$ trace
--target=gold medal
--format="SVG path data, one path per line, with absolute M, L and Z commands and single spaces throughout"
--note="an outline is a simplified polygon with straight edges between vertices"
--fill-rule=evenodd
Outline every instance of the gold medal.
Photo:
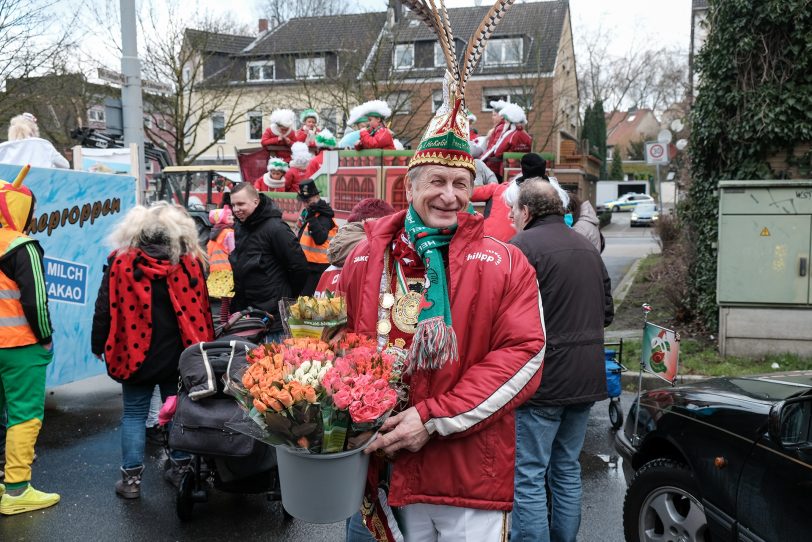
M 384 309 L 391 309 L 395 302 L 394 294 L 387 292 L 382 295 L 380 299 L 380 306 Z
M 391 323 L 387 320 L 382 319 L 377 322 L 376 330 L 378 334 L 383 335 L 388 335 L 391 330 Z
M 403 296 L 398 299 L 392 312 L 392 318 L 398 329 L 405 333 L 414 334 L 418 320 L 422 295 L 414 291 L 408 291 Z

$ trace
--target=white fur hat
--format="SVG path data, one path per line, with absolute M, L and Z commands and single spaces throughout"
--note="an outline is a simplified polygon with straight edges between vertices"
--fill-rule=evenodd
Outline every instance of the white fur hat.
M 306 167 L 312 157 L 308 147 L 304 142 L 294 142 L 291 146 L 291 155 L 290 165 L 298 167 Z
M 272 112 L 270 119 L 271 124 L 287 128 L 295 128 L 295 113 L 289 109 L 277 109 Z
M 387 103 L 381 100 L 371 100 L 353 108 L 350 112 L 348 120 L 348 124 L 352 125 L 357 123 L 359 119 L 372 115 L 387 119 L 392 114 L 391 109 Z
M 495 101 L 490 101 L 489 104 L 492 109 L 498 112 L 502 110 L 507 104 L 508 103 L 502 100 L 497 100 Z
M 504 106 L 498 113 L 510 123 L 515 124 L 523 124 L 527 122 L 526 116 L 524 110 L 520 106 L 510 103 Z

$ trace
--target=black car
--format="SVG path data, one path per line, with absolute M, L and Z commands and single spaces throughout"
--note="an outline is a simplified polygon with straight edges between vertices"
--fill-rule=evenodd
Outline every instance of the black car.
M 628 487 L 623 508 L 626 541 L 756 541 L 787 542 L 812 540 L 812 371 L 746 377 L 715 378 L 688 385 L 645 392 L 641 397 L 638 423 L 636 404 L 632 406 L 623 430 L 616 434 L 615 445 L 622 458 Z

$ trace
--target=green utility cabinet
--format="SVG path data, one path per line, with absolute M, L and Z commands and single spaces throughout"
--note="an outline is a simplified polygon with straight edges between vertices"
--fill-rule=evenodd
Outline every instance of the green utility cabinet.
M 723 354 L 746 355 L 761 355 L 772 352 L 793 352 L 812 355 L 812 289 L 810 285 L 810 252 L 812 248 L 812 181 L 724 181 L 719 184 L 720 198 L 717 285 L 717 300 L 720 310 L 720 349 Z

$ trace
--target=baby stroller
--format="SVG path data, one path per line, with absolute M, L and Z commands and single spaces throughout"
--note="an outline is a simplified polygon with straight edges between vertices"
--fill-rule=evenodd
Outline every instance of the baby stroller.
M 612 343 L 606 343 L 605 346 L 617 346 L 618 350 L 605 348 L 605 365 L 607 385 L 607 389 L 610 401 L 608 409 L 610 422 L 614 430 L 620 429 L 623 423 L 623 412 L 620 401 L 620 397 L 622 392 L 621 379 L 621 373 L 627 370 L 620 362 L 622 358 L 623 339 L 621 338 L 618 342 Z
M 269 501 L 281 500 L 275 451 L 272 447 L 228 427 L 227 423 L 243 414 L 234 398 L 224 393 L 223 375 L 246 364 L 246 353 L 257 346 L 239 336 L 224 335 L 215 341 L 192 345 L 182 353 L 179 363 L 181 381 L 174 418 L 168 441 L 170 449 L 192 453 L 192 459 L 180 478 L 176 498 L 176 514 L 183 521 L 191 519 L 194 504 L 208 501 L 208 492 L 213 489 L 234 493 L 266 494 Z M 217 333 L 240 332 L 260 342 L 267 333 L 272 318 L 265 313 L 259 314 L 255 311 L 248 311 L 230 321 Z M 291 518 L 283 509 L 285 520 Z

